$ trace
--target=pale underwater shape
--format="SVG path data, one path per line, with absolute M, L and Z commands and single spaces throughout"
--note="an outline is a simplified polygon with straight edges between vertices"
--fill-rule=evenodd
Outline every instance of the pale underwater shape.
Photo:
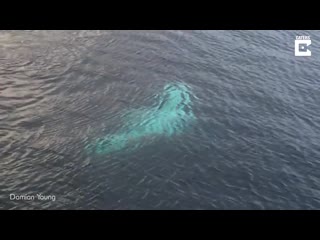
M 98 139 L 86 147 L 88 151 L 98 154 L 107 154 L 122 150 L 122 149 L 127 148 L 126 150 L 133 150 L 137 148 L 141 142 L 142 138 L 147 137 L 160 136 L 158 135 L 169 137 L 175 134 L 181 134 L 187 125 L 196 119 L 192 110 L 191 105 L 192 103 L 190 97 L 192 94 L 189 88 L 185 84 L 179 83 L 170 83 L 165 86 L 163 92 L 158 96 L 159 100 L 157 105 L 152 107 L 146 107 L 129 112 L 126 117 L 126 121 L 118 133 L 106 136 Z

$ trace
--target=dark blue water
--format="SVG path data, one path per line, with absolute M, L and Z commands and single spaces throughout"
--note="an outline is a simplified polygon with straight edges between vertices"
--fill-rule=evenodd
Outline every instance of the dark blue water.
M 0 31 L 0 209 L 320 209 L 320 31 Z M 197 118 L 196 123 L 186 129 L 182 135 L 174 135 L 169 138 L 160 136 L 140 139 L 146 143 L 136 151 L 102 155 L 88 154 L 85 150 L 86 145 L 99 136 L 117 132 L 122 123 L 120 113 L 127 109 L 136 109 L 152 104 L 152 97 L 169 82 L 182 82 L 193 88 L 193 111 Z M 296 35 L 311 35 L 311 57 L 294 57 L 294 42 Z M 30 196 L 39 194 L 55 196 L 56 200 L 10 200 L 10 194 Z

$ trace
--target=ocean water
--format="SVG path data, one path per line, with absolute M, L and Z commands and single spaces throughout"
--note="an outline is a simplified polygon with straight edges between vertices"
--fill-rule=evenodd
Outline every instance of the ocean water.
M 0 31 L 0 209 L 320 209 L 320 31 L 162 31 Z M 294 42 L 296 35 L 310 35 L 312 57 L 294 57 Z M 181 84 L 189 89 L 182 98 L 158 99 L 169 84 Z M 52 196 L 46 199 L 10 199 L 10 194 L 17 196 Z M 174 112 L 170 99 L 190 107 L 189 111 L 182 108 Z M 101 147 L 106 148 L 111 141 L 116 151 L 100 151 Z M 99 144 L 99 151 L 88 151 L 88 146 Z M 114 142 L 110 136 L 118 136 Z

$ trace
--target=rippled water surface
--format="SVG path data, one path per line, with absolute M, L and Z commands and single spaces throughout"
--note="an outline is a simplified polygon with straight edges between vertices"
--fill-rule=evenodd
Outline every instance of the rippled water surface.
M 320 209 L 320 33 L 314 31 L 99 31 L 0 31 L 0 209 Z M 129 144 L 138 144 L 134 150 L 128 150 L 126 146 L 121 151 L 103 154 L 87 151 L 87 146 L 105 136 L 117 134 L 130 129 L 130 112 L 137 113 L 154 105 L 166 85 L 173 83 L 186 84 L 191 90 L 192 113 L 196 119 L 179 130 L 176 125 L 172 127 L 173 134 L 150 134 L 143 137 L 128 139 Z M 312 40 L 312 57 L 294 57 L 294 41 L 296 35 L 310 35 Z M 55 201 L 35 201 L 10 200 L 9 194 L 34 195 L 39 194 L 57 196 Z M 149 128 L 143 120 L 134 123 L 145 129 Z M 161 115 L 165 122 L 167 116 Z M 183 119 L 176 124 L 182 125 Z

